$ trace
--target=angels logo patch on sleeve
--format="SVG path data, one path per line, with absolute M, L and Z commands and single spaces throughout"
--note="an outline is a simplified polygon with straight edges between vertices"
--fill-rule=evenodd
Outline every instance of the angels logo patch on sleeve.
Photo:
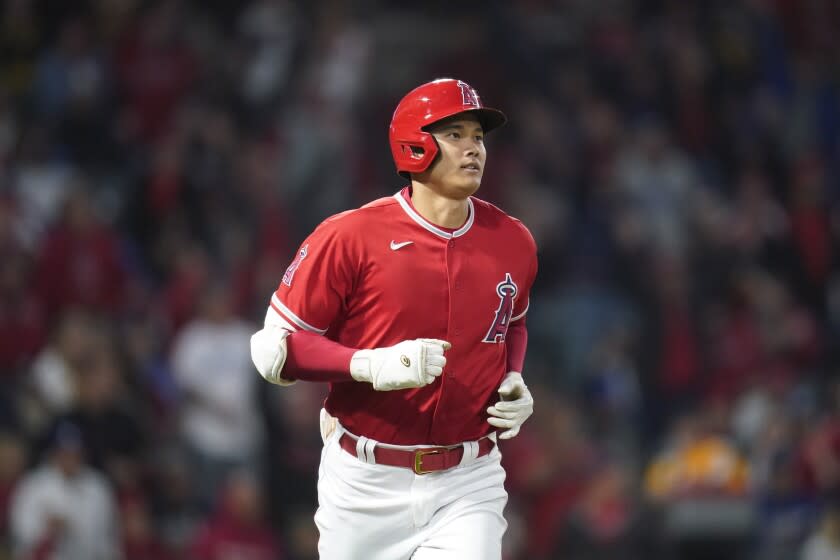
M 494 319 L 483 341 L 487 343 L 497 343 L 504 342 L 507 331 L 513 314 L 514 306 L 514 300 L 518 292 L 518 288 L 512 279 L 510 273 L 506 273 L 504 280 L 497 285 L 496 292 L 500 299 L 499 305 L 495 313 Z
M 296 257 L 286 270 L 282 279 L 282 283 L 290 287 L 295 273 L 301 263 L 306 257 L 308 253 L 308 243 L 301 248 Z

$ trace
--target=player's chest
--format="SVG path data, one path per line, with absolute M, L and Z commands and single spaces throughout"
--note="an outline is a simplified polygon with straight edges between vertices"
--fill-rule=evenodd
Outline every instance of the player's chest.
M 524 288 L 527 271 L 524 259 L 515 258 L 503 248 L 491 242 L 466 238 L 443 239 L 384 239 L 381 244 L 386 248 L 370 251 L 359 281 L 357 292 L 359 302 L 368 307 L 384 308 L 405 315 L 421 317 L 437 314 L 492 318 L 501 305 L 512 304 Z

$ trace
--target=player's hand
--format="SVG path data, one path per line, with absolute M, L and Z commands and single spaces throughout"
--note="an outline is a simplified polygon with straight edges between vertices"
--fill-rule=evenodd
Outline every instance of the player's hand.
M 449 342 L 435 339 L 415 339 L 401 342 L 390 347 L 360 350 L 353 355 L 350 365 L 350 373 L 355 380 L 372 383 L 374 390 L 385 391 L 422 387 L 431 383 L 442 373 L 446 363 L 444 352 L 452 347 Z
M 253 363 L 262 377 L 271 383 L 283 385 L 288 385 L 294 382 L 281 379 L 281 372 L 287 358 L 287 344 L 285 340 L 289 333 L 287 330 L 277 325 L 267 325 L 251 337 L 251 355 Z
M 531 394 L 524 382 L 520 373 L 516 372 L 509 372 L 501 384 L 498 390 L 501 400 L 486 410 L 489 415 L 488 422 L 495 427 L 505 429 L 498 437 L 502 439 L 510 439 L 518 434 L 522 425 L 533 412 L 533 399 Z

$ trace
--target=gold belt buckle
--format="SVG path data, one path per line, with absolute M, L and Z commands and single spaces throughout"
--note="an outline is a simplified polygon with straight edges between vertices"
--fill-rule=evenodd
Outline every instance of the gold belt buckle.
M 414 458 L 414 474 L 421 475 L 429 473 L 433 471 L 423 469 L 422 463 L 424 455 L 430 455 L 441 454 L 446 448 L 429 448 L 425 449 L 419 449 L 415 451 Z

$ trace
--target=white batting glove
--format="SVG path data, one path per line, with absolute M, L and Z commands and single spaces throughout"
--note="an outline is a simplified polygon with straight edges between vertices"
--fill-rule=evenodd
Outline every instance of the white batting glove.
M 280 376 L 287 357 L 287 344 L 285 339 L 289 335 L 289 331 L 279 326 L 269 324 L 251 336 L 251 355 L 253 363 L 262 377 L 269 382 L 280 385 L 290 385 L 295 382 L 283 379 Z
M 510 439 L 518 434 L 522 425 L 533 412 L 533 399 L 531 394 L 524 382 L 520 373 L 512 371 L 506 375 L 498 390 L 501 400 L 486 410 L 490 416 L 487 423 L 506 430 L 498 435 L 500 439 Z
M 418 339 L 404 341 L 390 347 L 360 350 L 354 353 L 350 365 L 351 376 L 357 381 L 371 383 L 376 391 L 386 391 L 422 387 L 431 383 L 441 374 L 446 363 L 444 352 L 452 347 L 449 342 L 435 339 Z

